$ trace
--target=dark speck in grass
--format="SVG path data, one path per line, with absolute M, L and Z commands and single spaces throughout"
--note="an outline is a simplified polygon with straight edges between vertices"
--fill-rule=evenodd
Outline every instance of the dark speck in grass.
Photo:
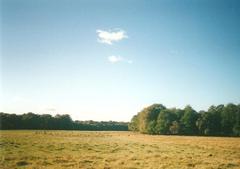
M 228 168 L 235 167 L 239 165 L 233 163 L 229 163 L 225 166 Z
M 94 161 L 88 160 L 82 160 L 84 161 L 80 161 L 80 163 L 92 163 Z
M 190 163 L 186 165 L 189 167 L 195 167 L 195 164 Z
M 15 164 L 17 164 L 17 166 L 24 166 L 30 164 L 28 162 L 24 161 L 19 161 Z
M 64 149 L 62 146 L 61 148 L 58 148 L 54 150 L 60 151 Z

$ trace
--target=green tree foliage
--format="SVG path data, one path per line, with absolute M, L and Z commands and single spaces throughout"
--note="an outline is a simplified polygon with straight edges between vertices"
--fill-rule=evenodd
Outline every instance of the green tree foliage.
M 158 116 L 162 109 L 163 110 L 167 108 L 161 104 L 154 104 L 148 107 L 143 109 L 138 115 L 139 120 L 138 127 L 140 132 L 143 133 L 149 133 L 154 134 L 154 129 L 156 124 L 156 120 Z
M 107 130 L 118 131 L 124 131 L 128 130 L 128 123 L 124 122 L 119 122 L 109 121 L 105 122 L 103 121 L 99 122 L 93 121 L 73 121 L 69 115 L 67 115 L 69 114 L 52 116 L 48 114 L 40 115 L 35 114 L 33 113 L 29 113 L 21 115 L 2 113 L 0 113 L 0 129 L 4 130 L 15 129 L 25 129 L 56 130 L 93 130 L 97 131 L 104 130 L 109 131 Z
M 170 128 L 171 124 L 172 126 L 173 120 L 174 122 L 177 118 L 176 114 L 171 110 L 169 109 L 165 109 L 161 111 L 157 119 L 157 123 L 155 129 L 156 133 L 159 134 L 169 134 L 171 133 Z
M 139 127 L 139 121 L 138 123 L 139 120 L 137 115 L 134 115 L 132 119 L 131 120 L 131 121 L 128 126 L 129 130 L 134 131 L 139 131 L 138 125 Z
M 197 135 L 220 136 L 240 136 L 240 104 L 238 105 L 230 104 L 226 105 L 210 106 L 207 111 L 202 111 L 196 112 L 191 106 L 187 106 L 183 109 L 169 109 L 161 104 L 154 104 L 144 109 L 133 117 L 129 125 L 129 130 L 138 131 L 142 133 L 153 134 L 163 134 L 186 135 Z
M 237 108 L 239 108 L 235 105 L 233 104 L 229 104 L 223 108 L 222 115 L 222 132 L 225 133 L 229 133 L 230 136 L 233 131 L 233 128 L 236 123 L 237 111 L 238 111 Z
M 233 128 L 233 134 L 237 136 L 240 136 L 240 104 L 237 105 L 236 119 L 234 120 L 236 120 Z
M 181 119 L 180 122 L 182 125 L 182 131 L 183 133 L 188 135 L 192 135 L 198 132 L 197 131 L 196 121 L 198 117 L 198 116 L 197 112 L 193 109 L 192 108 L 192 107 L 188 105 L 184 109 L 184 114 Z
M 222 106 L 217 107 L 213 106 L 211 106 L 208 110 L 207 112 L 201 111 L 199 112 L 200 116 L 197 121 L 196 123 L 200 134 L 203 135 L 221 135 L 221 111 L 218 110 L 223 108 L 220 107 Z
M 180 133 L 180 126 L 178 121 L 173 121 L 169 129 L 170 130 L 170 134 L 176 135 Z

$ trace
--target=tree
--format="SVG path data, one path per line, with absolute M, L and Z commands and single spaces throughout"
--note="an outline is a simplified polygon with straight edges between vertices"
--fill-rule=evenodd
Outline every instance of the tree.
M 100 121 L 102 122 L 90 121 L 73 121 L 69 115 L 57 115 L 54 117 L 48 114 L 38 115 L 33 113 L 29 113 L 21 115 L 2 113 L 4 112 L 0 113 L 0 129 L 4 130 L 8 129 L 26 129 L 57 130 L 111 130 L 124 131 L 128 130 L 128 123 L 124 122 L 116 122 L 110 121 L 106 122 Z
M 170 134 L 170 126 L 172 125 L 173 121 L 175 121 L 177 117 L 176 118 L 176 114 L 175 114 L 169 109 L 165 109 L 161 111 L 157 119 L 157 123 L 155 129 L 156 133 L 161 134 Z
M 238 104 L 237 107 L 236 115 L 235 119 L 235 123 L 233 127 L 233 135 L 236 136 L 240 136 L 240 104 Z
M 217 125 L 215 110 L 215 107 L 211 107 L 209 111 L 208 112 L 204 112 L 204 111 L 200 113 L 200 117 L 198 119 L 196 123 L 199 131 L 199 134 L 204 135 L 216 135 L 217 131 L 215 125 Z
M 233 128 L 234 126 L 237 122 L 236 118 L 238 113 L 237 112 L 238 110 L 237 106 L 231 103 L 229 104 L 223 108 L 222 115 L 221 113 L 222 121 L 221 120 L 222 127 L 222 131 L 224 135 L 233 135 Z
M 173 121 L 169 129 L 171 134 L 175 135 L 178 134 L 179 134 L 180 128 L 179 122 L 175 121 Z
M 225 106 L 223 105 L 214 106 L 210 106 L 207 111 L 201 111 L 197 112 L 190 106 L 186 106 L 183 110 L 174 108 L 172 109 L 168 109 L 160 104 L 155 104 L 144 109 L 133 118 L 129 127 L 133 126 L 142 133 L 155 134 L 170 134 L 193 135 L 213 135 L 218 136 L 223 135 L 236 136 L 240 136 L 240 105 L 229 104 Z
M 148 133 L 148 131 L 153 131 L 155 127 L 155 125 L 154 127 L 155 122 L 149 123 L 152 121 L 156 120 L 161 110 L 166 109 L 166 107 L 161 104 L 154 104 L 144 109 L 140 112 L 138 118 L 139 116 L 139 131 L 142 133 Z
M 138 115 L 134 115 L 132 119 L 131 120 L 131 121 L 128 126 L 129 130 L 132 131 L 139 131 L 139 124 Z
M 184 114 L 181 119 L 181 123 L 183 128 L 182 129 L 183 134 L 190 135 L 192 135 L 198 133 L 197 130 L 196 122 L 198 118 L 198 114 L 197 113 L 193 108 L 192 110 L 192 107 L 188 105 L 184 109 Z

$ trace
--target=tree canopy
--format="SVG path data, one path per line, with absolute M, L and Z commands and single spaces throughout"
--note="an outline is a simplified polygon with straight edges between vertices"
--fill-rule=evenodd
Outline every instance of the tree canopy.
M 19 115 L 14 114 L 0 113 L 0 129 L 4 130 L 15 129 L 20 129 L 53 130 L 91 130 L 98 131 L 103 130 L 124 131 L 128 130 L 128 123 L 124 122 L 104 121 L 99 122 L 95 121 L 73 121 L 69 115 L 68 114 L 52 116 L 48 114 L 39 115 L 30 112 L 30 113 Z
M 129 125 L 129 130 L 149 134 L 157 134 L 180 135 L 191 135 L 224 136 L 240 136 L 240 105 L 236 105 L 231 103 L 226 105 L 210 106 L 207 111 L 202 111 L 196 112 L 189 104 L 183 109 L 170 108 L 172 109 L 167 108 L 161 104 L 154 104 L 150 106 L 145 108 L 136 115 L 134 115 Z

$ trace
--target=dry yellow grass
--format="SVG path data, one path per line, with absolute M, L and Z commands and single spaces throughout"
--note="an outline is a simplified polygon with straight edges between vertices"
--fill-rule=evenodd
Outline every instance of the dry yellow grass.
M 145 135 L 129 132 L 92 132 L 70 131 L 0 131 L 1 135 L 0 143 L 1 149 L 0 156 L 1 160 L 0 167 L 4 169 L 21 168 L 94 168 L 98 169 L 105 168 L 141 168 L 163 168 L 171 169 L 185 168 L 208 169 L 240 168 L 240 138 L 208 137 L 165 136 L 155 136 Z

